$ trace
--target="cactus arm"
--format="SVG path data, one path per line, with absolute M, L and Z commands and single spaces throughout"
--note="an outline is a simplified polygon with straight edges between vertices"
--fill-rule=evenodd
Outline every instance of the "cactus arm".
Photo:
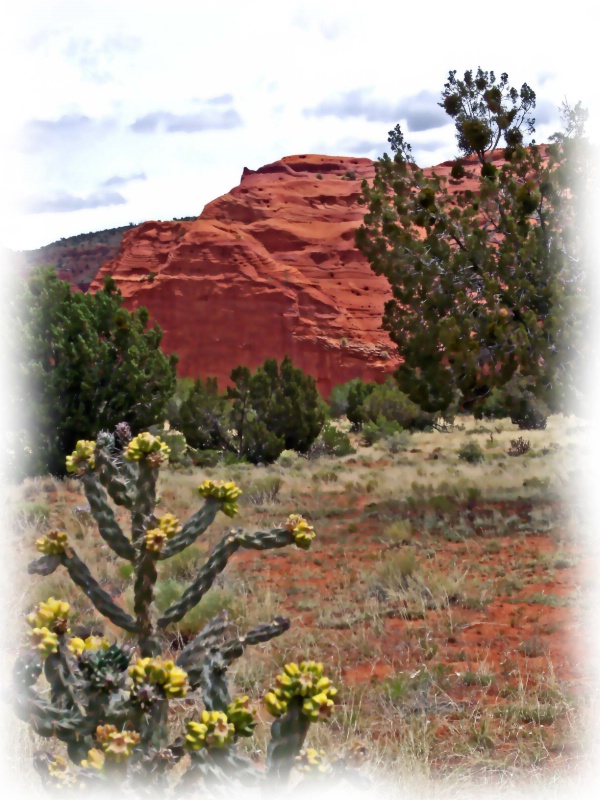
M 295 696 L 289 702 L 285 713 L 273 722 L 271 728 L 271 738 L 267 751 L 266 776 L 280 782 L 286 781 L 294 764 L 294 758 L 301 750 L 310 726 L 310 721 L 306 715 L 302 713 L 303 697 Z
M 123 479 L 116 462 L 111 457 L 104 448 L 97 448 L 96 453 L 96 471 L 101 482 L 115 503 L 124 507 L 129 510 L 132 508 L 133 501 L 127 481 Z M 129 476 L 131 482 L 132 475 Z
M 80 713 L 80 709 L 78 705 L 74 690 L 74 679 L 69 666 L 64 649 L 64 637 L 60 637 L 63 641 L 59 641 L 58 650 L 57 652 L 48 656 L 44 662 L 44 673 L 47 680 L 50 685 L 52 703 L 56 706 L 61 706 L 70 711 L 75 710 Z
M 113 601 L 109 594 L 101 588 L 86 566 L 78 557 L 71 547 L 67 547 L 60 557 L 70 576 L 74 583 L 79 586 L 92 602 L 98 611 L 116 625 L 129 632 L 136 633 L 137 629 L 136 621 Z
M 191 665 L 198 660 L 210 649 L 221 643 L 228 624 L 228 617 L 227 610 L 225 609 L 217 615 L 195 636 L 193 640 L 186 645 L 180 653 L 176 661 L 176 665 L 186 670 Z
M 290 626 L 290 620 L 277 616 L 271 623 L 261 624 L 250 630 L 243 636 L 230 639 L 217 647 L 213 647 L 206 658 L 211 658 L 215 652 L 219 652 L 220 660 L 215 662 L 215 666 L 220 668 L 223 663 L 226 669 L 235 659 L 240 657 L 247 646 L 265 642 L 283 634 Z M 191 690 L 202 686 L 204 691 L 208 685 L 210 691 L 210 683 L 212 679 L 205 668 L 206 657 L 202 663 L 190 666 L 186 669 Z M 213 710 L 224 710 L 219 707 Z
M 226 712 L 227 708 L 231 701 L 227 683 L 226 674 L 228 663 L 219 650 L 212 650 L 204 660 L 200 669 L 199 682 L 204 704 L 207 710 Z M 191 676 L 188 672 L 188 681 Z
M 178 621 L 195 606 L 199 603 L 204 595 L 212 585 L 217 575 L 224 570 L 230 557 L 241 547 L 249 549 L 263 550 L 284 547 L 294 542 L 292 533 L 284 529 L 275 529 L 271 531 L 260 531 L 253 534 L 232 531 L 216 546 L 210 557 L 193 582 L 178 600 L 170 606 L 158 621 L 158 626 L 162 628 L 173 622 Z
M 123 533 L 107 500 L 106 493 L 93 474 L 86 473 L 82 476 L 82 480 L 86 496 L 92 513 L 97 523 L 100 534 L 104 540 L 120 557 L 133 561 L 135 557 L 135 551 L 132 545 Z
M 157 656 L 161 649 L 152 638 L 154 633 L 151 615 L 151 606 L 154 598 L 155 586 L 157 578 L 156 554 L 143 548 L 136 564 L 136 575 L 134 585 L 134 610 L 142 657 Z
M 159 557 L 162 560 L 169 558 L 183 550 L 195 542 L 196 539 L 207 530 L 214 520 L 221 506 L 221 502 L 213 498 L 207 498 L 205 503 L 185 524 L 180 532 L 167 542 L 162 551 Z
M 156 488 L 159 470 L 157 466 L 153 466 L 147 458 L 142 458 L 138 463 L 138 476 L 136 482 L 135 499 L 132 509 L 132 539 L 134 546 L 138 546 L 143 539 L 153 514 L 156 503 Z
M 28 566 L 28 574 L 36 574 L 44 576 L 47 576 L 53 573 L 61 563 L 61 559 L 59 555 L 44 555 L 38 559 L 31 562 Z

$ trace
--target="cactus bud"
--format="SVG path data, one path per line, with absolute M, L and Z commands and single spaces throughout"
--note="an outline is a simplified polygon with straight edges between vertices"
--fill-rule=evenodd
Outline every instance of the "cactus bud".
M 88 751 L 87 758 L 81 761 L 81 767 L 88 768 L 92 768 L 100 771 L 104 765 L 106 757 L 102 751 L 96 748 L 93 748 Z
M 174 661 L 164 661 L 159 658 L 147 658 L 137 658 L 136 663 L 129 667 L 128 672 L 134 683 L 133 696 L 137 696 L 140 687 L 146 684 L 151 684 L 157 687 L 166 698 L 180 698 L 185 696 L 189 688 L 186 671 L 174 665 Z
M 234 725 L 235 733 L 240 736 L 247 737 L 251 736 L 257 723 L 255 716 L 256 710 L 250 708 L 248 696 L 244 696 L 237 699 L 228 705 L 226 713 L 228 720 Z
M 145 538 L 145 543 L 146 549 L 156 552 L 160 552 L 165 542 L 181 531 L 183 527 L 179 524 L 179 520 L 173 514 L 167 513 L 158 519 L 158 526 L 152 529 L 146 531 Z
M 291 532 L 294 538 L 294 543 L 301 549 L 308 550 L 316 534 L 313 527 L 299 514 L 291 514 L 288 518 L 284 526 L 287 531 Z
M 34 628 L 42 628 L 46 627 L 54 633 L 61 634 L 68 632 L 68 617 L 70 608 L 68 603 L 50 597 L 47 601 L 39 603 L 32 613 L 27 616 L 27 622 Z
M 78 656 L 88 651 L 107 650 L 110 646 L 108 641 L 106 638 L 98 636 L 88 636 L 85 640 L 79 637 L 71 637 L 66 645 L 73 654 Z
M 275 716 L 279 716 L 285 711 L 290 700 L 295 696 L 304 698 L 302 712 L 313 721 L 324 719 L 330 714 L 334 704 L 334 698 L 337 693 L 330 680 L 322 674 L 323 664 L 312 661 L 296 664 L 292 662 L 285 665 L 283 673 L 276 677 L 277 688 L 265 695 L 265 701 L 268 711 Z
M 46 658 L 50 655 L 58 651 L 58 638 L 57 634 L 51 631 L 46 627 L 40 628 L 36 627 L 30 631 L 30 644 L 34 649 L 38 650 L 42 658 Z
M 218 481 L 205 480 L 198 488 L 199 494 L 204 497 L 212 497 L 221 501 L 221 509 L 227 516 L 232 517 L 238 512 L 237 498 L 243 493 L 234 482 Z
M 148 432 L 144 432 L 133 438 L 129 443 L 124 451 L 125 458 L 130 461 L 139 461 L 146 458 L 152 466 L 159 466 L 168 460 L 170 449 L 158 436 L 154 436 Z
M 203 710 L 200 724 L 191 720 L 187 726 L 188 732 L 185 738 L 185 748 L 191 750 L 198 750 L 204 747 L 211 748 L 222 748 L 234 742 L 235 727 L 228 719 L 227 715 L 223 712 Z
M 105 754 L 109 759 L 118 763 L 129 758 L 140 739 L 140 735 L 134 731 L 122 731 L 120 732 L 115 730 L 107 734 L 103 744 L 103 749 Z
M 324 750 L 317 750 L 309 748 L 300 750 L 299 755 L 295 757 L 295 765 L 298 770 L 305 773 L 320 774 L 328 774 L 331 770 L 331 766 L 326 760 Z
M 118 445 L 123 448 L 129 443 L 132 437 L 131 428 L 127 422 L 121 422 L 116 425 L 115 430 L 115 438 Z
M 63 553 L 68 543 L 67 534 L 62 532 L 50 531 L 49 533 L 41 537 L 36 540 L 36 548 L 45 555 L 59 555 Z
M 79 440 L 76 445 L 76 448 L 71 455 L 66 457 L 66 464 L 67 472 L 72 473 L 82 474 L 88 470 L 93 470 L 95 466 L 95 456 L 96 442 L 88 440 Z

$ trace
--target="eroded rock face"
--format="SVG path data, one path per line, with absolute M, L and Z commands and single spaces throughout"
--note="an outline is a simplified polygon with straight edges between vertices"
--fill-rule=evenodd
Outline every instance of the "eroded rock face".
M 221 389 L 226 385 L 232 368 L 241 364 L 254 369 L 268 357 L 280 360 L 288 353 L 295 364 L 314 377 L 323 396 L 327 397 L 332 387 L 356 377 L 380 381 L 398 365 L 396 350 L 381 326 L 384 302 L 392 296 L 386 279 L 375 275 L 354 244 L 354 234 L 366 211 L 358 202 L 361 181 L 374 175 L 373 161 L 361 158 L 297 154 L 254 170 L 244 169 L 240 185 L 207 205 L 198 219 L 190 222 L 147 222 L 126 232 L 117 256 L 103 266 L 90 288 L 97 291 L 105 274 L 113 275 L 129 309 L 145 305 L 164 331 L 163 350 L 179 354 L 179 375 L 197 377 L 217 376 Z M 434 169 L 443 175 L 450 170 L 450 162 Z

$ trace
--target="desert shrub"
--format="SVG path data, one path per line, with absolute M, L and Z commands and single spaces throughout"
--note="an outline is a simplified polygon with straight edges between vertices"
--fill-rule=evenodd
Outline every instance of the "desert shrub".
M 327 421 L 324 424 L 318 437 L 313 444 L 309 452 L 309 457 L 314 458 L 325 455 L 329 456 L 342 457 L 356 452 L 352 445 L 348 436 L 334 425 Z
M 474 407 L 473 412 L 476 417 L 501 418 L 507 417 L 522 430 L 541 430 L 545 429 L 550 410 L 547 404 L 535 395 L 535 388 L 532 381 L 515 376 L 502 387 L 492 390 L 485 401 Z
M 513 439 L 510 441 L 510 445 L 507 451 L 509 456 L 519 456 L 524 455 L 530 451 L 531 447 L 530 442 L 522 437 L 518 437 L 517 439 Z
M 352 388 L 358 385 L 370 385 L 362 382 L 360 378 L 356 378 L 343 384 L 336 385 L 331 391 L 328 400 L 328 407 L 330 416 L 335 419 L 347 415 L 349 404 L 349 395 Z M 356 403 L 358 398 L 352 402 Z M 362 403 L 362 398 L 358 404 Z
M 363 425 L 362 432 L 363 440 L 366 445 L 371 446 L 378 442 L 392 442 L 392 445 L 398 449 L 404 449 L 408 442 L 408 434 L 398 422 L 387 419 L 380 415 L 376 421 L 368 421 Z
M 362 405 L 378 384 L 372 382 L 364 382 L 358 378 L 346 384 L 348 388 L 347 396 L 346 415 L 352 426 L 353 430 L 359 430 L 365 421 Z
M 267 475 L 257 479 L 243 491 L 245 500 L 258 505 L 271 502 L 275 502 L 284 483 L 283 479 L 277 475 Z
M 334 470 L 321 470 L 312 474 L 311 480 L 315 483 L 329 483 L 338 482 L 339 478 L 338 473 Z
M 320 433 L 325 417 L 325 406 L 318 393 L 315 380 L 294 366 L 287 355 L 279 366 L 275 359 L 268 359 L 252 374 L 247 367 L 238 367 L 231 372 L 231 380 L 234 385 L 226 391 L 231 404 L 230 426 L 236 432 L 231 439 L 229 449 L 253 463 L 269 463 L 277 459 L 283 450 L 294 450 L 300 453 L 306 453 Z
M 285 468 L 289 468 L 298 461 L 299 455 L 293 450 L 285 450 L 280 453 L 277 462 L 281 467 Z M 311 451 L 314 446 L 314 442 L 311 448 Z
M 16 521 L 21 524 L 41 524 L 46 522 L 50 516 L 51 512 L 50 506 L 45 501 L 25 501 L 14 505 L 14 513 Z
M 393 378 L 388 377 L 382 385 L 375 385 L 363 402 L 360 408 L 363 424 L 369 421 L 376 422 L 381 418 L 390 422 L 395 422 L 405 430 L 424 430 L 430 428 L 435 421 L 435 415 L 425 412 L 404 393 L 399 389 Z
M 461 446 L 458 452 L 459 459 L 470 463 L 478 463 L 484 460 L 484 453 L 480 445 L 476 442 L 470 441 Z

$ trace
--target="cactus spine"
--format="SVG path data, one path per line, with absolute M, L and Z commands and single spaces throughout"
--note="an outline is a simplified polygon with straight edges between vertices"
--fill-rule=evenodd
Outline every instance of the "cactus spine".
M 315 533 L 300 515 L 292 515 L 280 528 L 252 533 L 232 530 L 215 548 L 186 591 L 157 620 L 154 605 L 158 562 L 180 553 L 206 531 L 220 511 L 233 518 L 241 491 L 231 482 L 203 481 L 198 490 L 205 503 L 183 526 L 172 514 L 155 515 L 158 472 L 168 459 L 169 450 L 159 437 L 144 432 L 133 438 L 126 426 L 120 425 L 115 436 L 101 432 L 96 442 L 82 441 L 67 459 L 67 469 L 80 478 L 100 535 L 113 552 L 133 565 L 134 615 L 129 614 L 108 595 L 76 553 L 65 532 L 50 531 L 35 542 L 41 556 L 29 565 L 29 574 L 48 575 L 63 567 L 101 615 L 129 635 L 121 645 L 99 637 L 78 638 L 70 635 L 70 607 L 51 597 L 29 614 L 30 640 L 14 665 L 15 711 L 41 737 L 55 737 L 64 743 L 71 765 L 62 757 L 39 753 L 34 762 L 46 786 L 66 788 L 71 786 L 110 787 L 112 792 L 148 787 L 166 790 L 176 785 L 168 777 L 173 767 L 185 758 L 178 785 L 186 787 L 199 780 L 211 785 L 254 784 L 270 779 L 285 782 L 295 762 L 305 771 L 326 769 L 317 751 L 302 749 L 311 723 L 327 718 L 337 693 L 316 663 L 287 664 L 274 689 L 264 699 L 275 719 L 264 772 L 236 752 L 237 741 L 252 734 L 257 721 L 246 697 L 231 699 L 227 681 L 227 669 L 248 647 L 273 639 L 289 629 L 289 620 L 278 617 L 239 636 L 229 637 L 226 612 L 218 614 L 172 659 L 161 656 L 165 645 L 163 630 L 180 619 L 199 603 L 238 548 L 265 550 L 292 545 L 308 550 Z M 179 736 L 171 735 L 170 703 L 195 694 L 204 703 Z M 120 527 L 111 502 L 129 512 L 131 524 L 128 534 Z M 50 687 L 48 698 L 35 688 L 42 674 Z

